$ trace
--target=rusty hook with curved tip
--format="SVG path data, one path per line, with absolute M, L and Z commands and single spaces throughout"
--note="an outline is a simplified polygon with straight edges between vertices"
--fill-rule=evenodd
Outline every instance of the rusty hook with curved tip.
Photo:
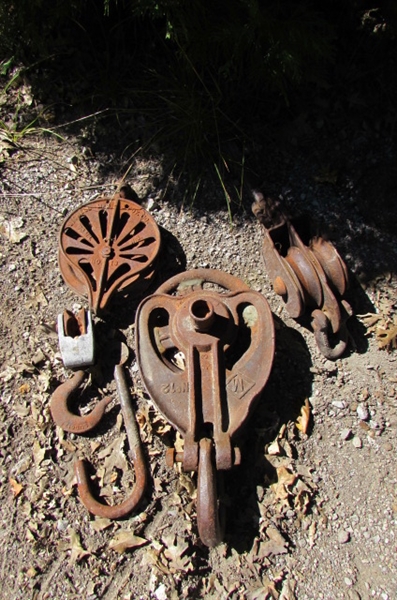
M 86 373 L 82 370 L 78 370 L 71 379 L 67 380 L 59 386 L 52 395 L 50 403 L 50 412 L 55 423 L 65 431 L 73 433 L 85 433 L 91 430 L 101 421 L 107 405 L 111 402 L 111 398 L 107 397 L 100 400 L 93 410 L 88 414 L 83 416 L 77 415 L 71 412 L 68 407 L 68 402 L 71 395 L 77 390 L 84 380 Z
M 312 326 L 318 348 L 327 359 L 331 360 L 335 360 L 343 354 L 347 346 L 348 337 L 348 333 L 346 325 L 346 318 L 342 323 L 337 333 L 337 339 L 336 344 L 332 346 L 328 335 L 331 324 L 325 313 L 321 310 L 317 309 L 312 312 Z M 352 315 L 352 310 L 350 306 L 346 301 L 342 301 L 342 305 L 345 310 L 347 318 Z
M 135 469 L 135 484 L 129 497 L 120 504 L 111 506 L 103 504 L 94 498 L 91 492 L 86 471 L 84 459 L 75 461 L 75 471 L 77 480 L 79 496 L 87 509 L 93 514 L 97 516 L 112 519 L 117 519 L 125 517 L 137 507 L 145 491 L 148 475 L 144 455 L 141 444 L 139 432 L 123 367 L 120 364 L 115 366 L 115 379 L 128 440 L 130 448 L 130 453 Z

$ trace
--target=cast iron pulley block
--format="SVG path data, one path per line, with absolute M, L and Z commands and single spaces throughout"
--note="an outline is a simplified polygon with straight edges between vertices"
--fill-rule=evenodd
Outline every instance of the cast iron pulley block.
M 352 314 L 352 310 L 348 302 L 343 297 L 349 285 L 347 267 L 332 243 L 319 236 L 309 237 L 306 244 L 301 239 L 305 236 L 300 230 L 300 224 L 289 219 L 279 210 L 278 203 L 269 198 L 265 198 L 261 193 L 255 191 L 252 209 L 262 226 L 263 234 L 263 255 L 266 269 L 272 282 L 275 293 L 282 297 L 292 318 L 297 319 L 304 315 L 306 311 L 311 311 L 312 325 L 318 347 L 325 357 L 334 360 L 342 355 L 347 345 L 347 337 L 346 321 Z
M 66 218 L 60 230 L 59 243 L 59 265 L 64 280 L 77 294 L 88 297 L 89 304 L 95 313 L 102 312 L 114 293 L 124 291 L 139 294 L 145 290 L 154 275 L 156 259 L 160 249 L 160 231 L 152 216 L 138 204 L 119 193 L 111 198 L 98 198 L 79 207 Z
M 218 514 L 217 473 L 231 468 L 239 462 L 240 453 L 236 442 L 267 381 L 272 367 L 274 352 L 274 324 L 268 303 L 260 293 L 253 291 L 239 279 L 221 271 L 209 269 L 198 269 L 177 275 L 161 286 L 156 293 L 143 300 L 138 308 L 136 319 L 137 341 L 137 358 L 142 378 L 149 393 L 159 410 L 184 438 L 184 452 L 174 458 L 181 460 L 184 471 L 198 471 L 197 517 L 199 534 L 204 544 L 214 546 L 222 540 L 222 532 Z

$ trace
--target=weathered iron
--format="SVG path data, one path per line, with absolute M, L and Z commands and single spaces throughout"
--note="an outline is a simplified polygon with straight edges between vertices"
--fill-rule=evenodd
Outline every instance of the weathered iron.
M 125 193 L 118 193 L 112 198 L 100 198 L 80 206 L 67 217 L 60 230 L 58 259 L 61 272 L 65 281 L 77 294 L 88 297 L 89 306 L 96 313 L 102 312 L 115 292 L 142 293 L 152 280 L 155 269 L 155 263 L 160 247 L 160 234 L 158 226 L 151 215 L 137 203 L 125 197 Z
M 307 310 L 311 310 L 312 326 L 318 347 L 325 357 L 334 360 L 342 355 L 347 345 L 347 334 L 346 321 L 352 314 L 352 310 L 347 301 L 342 298 L 348 287 L 348 269 L 335 248 L 331 243 L 318 236 L 313 237 L 305 244 L 297 230 L 297 225 L 280 210 L 279 203 L 267 198 L 258 192 L 254 192 L 253 212 L 261 224 L 263 232 L 263 253 L 265 265 L 273 284 L 274 292 L 281 296 L 291 317 L 295 319 L 302 317 Z
M 86 433 L 95 427 L 101 420 L 108 404 L 111 402 L 111 398 L 104 398 L 100 400 L 91 412 L 85 415 L 78 415 L 71 412 L 69 408 L 69 398 L 76 393 L 86 377 L 84 368 L 92 365 L 94 361 L 94 339 L 90 314 L 83 309 L 76 315 L 66 310 L 58 317 L 58 324 L 61 352 L 65 365 L 74 368 L 79 367 L 72 378 L 59 385 L 52 395 L 50 402 L 50 411 L 55 423 L 65 431 L 76 433 Z
M 274 324 L 268 303 L 262 295 L 252 290 L 239 279 L 223 272 L 211 269 L 197 269 L 174 276 L 139 305 L 136 318 L 137 342 L 137 358 L 142 378 L 154 402 L 162 413 L 184 438 L 183 455 L 169 451 L 166 462 L 181 459 L 184 471 L 198 471 L 197 517 L 199 534 L 204 544 L 211 547 L 219 543 L 223 537 L 219 519 L 215 472 L 230 469 L 241 460 L 237 439 L 264 387 L 271 371 L 274 353 Z M 226 289 L 216 291 L 214 286 Z
M 113 505 L 106 505 L 94 498 L 91 491 L 86 470 L 85 460 L 80 459 L 75 462 L 75 471 L 77 480 L 79 496 L 85 507 L 93 514 L 97 516 L 112 519 L 119 519 L 124 517 L 136 509 L 141 501 L 146 488 L 148 476 L 144 454 L 142 449 L 139 431 L 131 401 L 131 397 L 125 375 L 123 364 L 118 364 L 115 368 L 114 374 L 123 418 L 129 444 L 130 455 L 135 469 L 135 483 L 131 493 L 122 503 Z

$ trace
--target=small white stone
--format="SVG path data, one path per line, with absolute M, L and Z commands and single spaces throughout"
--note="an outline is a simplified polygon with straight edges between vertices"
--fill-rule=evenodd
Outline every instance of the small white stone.
M 167 600 L 166 588 L 164 584 L 161 584 L 154 592 L 154 594 L 157 600 Z
M 346 428 L 346 429 L 341 430 L 340 434 L 340 438 L 343 440 L 347 440 L 351 437 L 351 433 L 352 435 L 351 429 Z
M 346 405 L 344 401 L 342 401 L 336 400 L 332 402 L 332 404 L 333 406 L 339 409 L 341 409 L 345 408 Z
M 355 436 L 352 441 L 354 447 L 360 449 L 358 448 L 362 448 L 362 441 L 359 437 Z
M 344 544 L 350 541 L 350 533 L 344 530 L 340 530 L 338 534 L 338 541 L 340 544 Z
M 370 415 L 369 414 L 368 408 L 364 404 L 360 404 L 357 408 L 357 414 L 360 420 L 365 421 L 367 421 L 368 420 Z

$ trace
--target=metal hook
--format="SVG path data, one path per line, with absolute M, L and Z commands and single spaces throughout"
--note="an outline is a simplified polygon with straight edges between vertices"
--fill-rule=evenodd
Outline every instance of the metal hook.
M 337 333 L 337 339 L 336 344 L 332 346 L 328 335 L 331 325 L 330 321 L 322 310 L 317 309 L 312 312 L 312 326 L 318 348 L 327 359 L 331 360 L 335 360 L 343 354 L 347 346 L 348 337 L 348 333 L 346 325 L 346 319 L 344 319 Z M 350 317 L 352 314 L 352 310 L 350 306 L 346 301 L 342 301 L 342 305 L 345 310 L 346 318 Z
M 148 476 L 138 428 L 123 367 L 120 365 L 116 365 L 114 374 L 122 412 L 130 449 L 130 453 L 135 469 L 135 477 L 136 481 L 130 496 L 120 504 L 111 506 L 103 504 L 94 498 L 91 492 L 86 471 L 85 460 L 77 460 L 75 463 L 75 470 L 78 486 L 78 490 L 81 500 L 87 509 L 93 514 L 97 516 L 112 519 L 118 519 L 124 517 L 135 509 L 141 500 L 145 490 Z
M 212 453 L 213 445 L 211 439 L 206 438 L 202 438 L 199 443 L 199 457 L 198 472 L 197 495 L 197 523 L 199 535 L 203 543 L 209 547 L 215 547 L 222 541 L 223 533 L 219 518 L 219 514 L 217 490 L 217 474 L 212 457 Z
M 79 387 L 83 382 L 86 375 L 85 371 L 79 369 L 71 379 L 67 380 L 56 389 L 51 397 L 50 406 L 51 414 L 55 423 L 65 431 L 73 433 L 84 433 L 89 431 L 95 427 L 101 420 L 105 411 L 106 407 L 111 401 L 110 397 L 103 398 L 88 415 L 80 416 L 69 411 L 68 404 L 69 398 Z

